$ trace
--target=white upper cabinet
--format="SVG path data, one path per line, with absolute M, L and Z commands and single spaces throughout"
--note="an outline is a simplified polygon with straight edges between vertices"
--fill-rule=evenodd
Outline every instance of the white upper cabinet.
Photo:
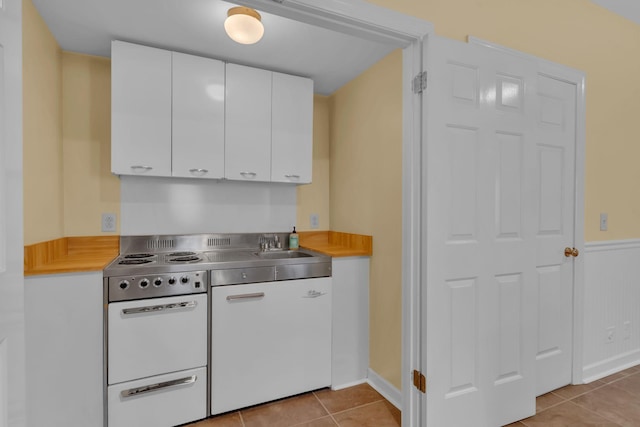
M 172 175 L 178 177 L 223 178 L 225 166 L 224 151 L 225 73 L 225 65 L 221 61 L 173 52 L 173 56 L 172 143 Z
M 313 122 L 313 80 L 274 72 L 272 78 L 272 140 L 271 163 L 271 181 L 276 182 L 310 183 L 312 178 L 312 144 Z
M 304 184 L 312 182 L 313 80 L 240 65 L 118 41 L 113 41 L 112 46 L 112 147 L 111 169 L 114 174 L 239 180 Z
M 112 47 L 112 140 L 111 171 L 116 174 L 160 176 L 171 176 L 171 52 L 122 42 L 114 41 Z
M 271 99 L 272 95 L 271 86 L 272 72 L 265 70 L 232 64 L 227 64 L 226 89 L 225 144 L 225 175 L 227 179 L 240 180 L 270 181 L 271 177 Z

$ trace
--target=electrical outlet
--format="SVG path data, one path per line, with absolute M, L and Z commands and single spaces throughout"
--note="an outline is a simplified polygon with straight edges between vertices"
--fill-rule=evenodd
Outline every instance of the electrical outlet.
M 116 230 L 116 214 L 112 213 L 103 213 L 102 215 L 102 219 L 101 226 L 102 232 L 115 232 Z
M 315 229 L 319 228 L 319 215 L 317 214 L 311 214 L 310 217 L 310 227 L 311 229 Z
M 613 343 L 615 340 L 615 327 L 613 326 L 606 328 L 605 343 L 610 344 L 608 343 Z
M 629 321 L 625 321 L 623 324 L 623 340 L 629 340 L 631 337 L 631 322 Z
M 601 213 L 600 216 L 600 231 L 607 231 L 608 227 L 608 214 L 606 213 Z

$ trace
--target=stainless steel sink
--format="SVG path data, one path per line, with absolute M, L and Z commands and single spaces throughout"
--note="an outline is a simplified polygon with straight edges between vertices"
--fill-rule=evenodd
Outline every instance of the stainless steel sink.
M 270 251 L 262 252 L 258 252 L 254 254 L 259 257 L 265 259 L 288 259 L 295 258 L 312 257 L 313 255 L 303 252 L 292 250 L 284 250 L 282 251 L 276 251 L 268 252 Z

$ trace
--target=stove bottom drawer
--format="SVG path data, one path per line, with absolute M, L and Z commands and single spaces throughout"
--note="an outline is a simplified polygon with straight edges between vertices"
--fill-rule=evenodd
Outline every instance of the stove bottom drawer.
M 108 387 L 108 427 L 170 427 L 202 419 L 207 417 L 206 408 L 207 392 L 206 388 L 207 378 L 206 367 L 182 371 L 114 385 Z

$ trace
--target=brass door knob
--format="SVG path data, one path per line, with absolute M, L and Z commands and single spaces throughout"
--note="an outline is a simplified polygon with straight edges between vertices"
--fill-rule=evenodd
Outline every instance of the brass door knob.
M 566 257 L 575 257 L 579 256 L 579 251 L 577 250 L 579 249 L 566 247 L 564 251 L 565 258 Z

